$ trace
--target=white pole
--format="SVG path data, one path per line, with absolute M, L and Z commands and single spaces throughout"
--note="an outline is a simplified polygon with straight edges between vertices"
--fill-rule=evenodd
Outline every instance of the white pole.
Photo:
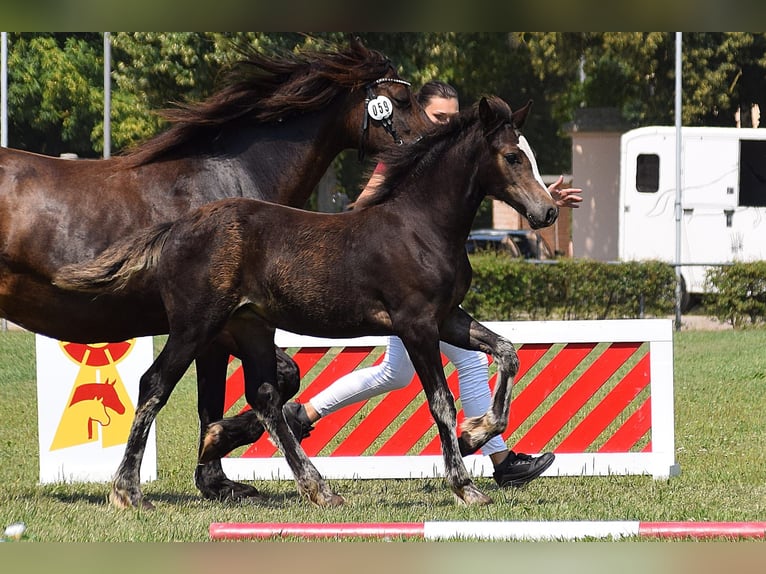
M 109 158 L 111 154 L 111 126 L 110 122 L 111 102 L 111 62 L 110 33 L 105 31 L 104 36 L 104 127 L 104 143 L 103 158 Z
M 0 35 L 0 147 L 7 147 L 8 143 L 8 128 L 7 105 L 7 32 L 1 32 Z M 0 331 L 7 331 L 7 320 L 3 317 L 0 321 Z
M 0 114 L 0 146 L 7 147 L 8 143 L 8 128 L 7 105 L 7 32 L 1 32 L 0 35 Z
M 681 330 L 681 280 L 682 276 L 680 267 L 681 259 L 682 205 L 682 179 L 681 175 L 682 165 L 682 141 L 681 137 L 682 113 L 682 32 L 676 32 L 675 38 L 676 42 L 675 61 L 675 123 L 676 145 L 676 185 L 675 208 L 675 239 L 676 287 L 675 330 Z

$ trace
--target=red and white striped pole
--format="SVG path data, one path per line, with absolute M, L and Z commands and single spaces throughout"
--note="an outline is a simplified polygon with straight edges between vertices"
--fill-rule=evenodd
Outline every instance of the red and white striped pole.
M 255 539 L 288 537 L 311 538 L 419 538 L 425 540 L 469 539 L 490 541 L 515 540 L 541 541 L 546 540 L 567 540 L 611 538 L 616 539 L 634 536 L 645 538 L 766 538 L 766 522 L 652 522 L 630 521 L 491 521 L 487 522 L 459 521 L 442 522 L 356 523 L 210 523 L 209 531 L 211 539 Z

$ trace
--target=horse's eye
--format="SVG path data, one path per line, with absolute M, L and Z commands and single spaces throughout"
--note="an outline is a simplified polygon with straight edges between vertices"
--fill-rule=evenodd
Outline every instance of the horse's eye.
M 404 109 L 411 107 L 411 101 L 408 95 L 404 96 L 396 96 L 392 95 L 392 99 L 397 107 Z
M 505 160 L 511 165 L 523 163 L 518 153 L 509 153 L 505 155 Z

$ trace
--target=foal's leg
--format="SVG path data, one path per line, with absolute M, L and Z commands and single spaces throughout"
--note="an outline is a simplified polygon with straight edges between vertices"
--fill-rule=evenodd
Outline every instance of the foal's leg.
M 437 333 L 433 332 L 431 337 L 423 336 L 429 329 L 421 325 L 413 328 L 410 336 L 406 335 L 401 336 L 424 389 L 431 413 L 437 426 L 440 437 L 445 465 L 446 478 L 452 491 L 459 500 L 467 504 L 488 504 L 493 501 L 476 487 L 469 475 L 461 456 L 456 433 L 456 410 L 453 396 L 449 390 L 442 365 Z
M 264 428 L 259 418 L 252 410 L 248 410 L 233 417 L 221 420 L 223 414 L 222 409 L 219 417 L 207 419 L 212 423 L 202 428 L 203 434 L 199 458 L 199 462 L 204 465 L 222 457 L 235 448 L 252 443 L 258 440 L 264 432 Z M 279 347 L 275 347 L 277 362 L 277 386 L 280 403 L 280 407 L 298 392 L 300 384 L 300 375 L 298 366 L 292 358 Z
M 237 322 L 238 336 L 245 379 L 245 394 L 247 401 L 277 446 L 282 452 L 294 476 L 299 493 L 320 506 L 338 506 L 344 503 L 343 498 L 332 492 L 290 430 L 282 412 L 282 400 L 275 384 L 277 373 L 276 358 L 273 335 L 273 331 L 260 327 L 253 320 Z
M 173 389 L 190 365 L 198 349 L 196 345 L 188 342 L 182 344 L 175 335 L 171 334 L 165 346 L 157 358 L 140 379 L 138 404 L 123 457 L 113 480 L 110 498 L 111 503 L 119 508 L 137 507 L 141 506 L 147 509 L 152 509 L 153 505 L 143 498 L 140 483 L 140 469 L 150 428 L 160 410 L 166 403 Z
M 509 418 L 513 381 L 519 367 L 518 355 L 512 343 L 483 326 L 460 308 L 456 308 L 443 324 L 440 333 L 441 340 L 456 346 L 492 354 L 497 366 L 498 374 L 490 408 L 484 415 L 465 419 L 461 427 L 461 433 L 459 439 L 460 451 L 463 456 L 474 453 L 491 438 L 505 431 Z

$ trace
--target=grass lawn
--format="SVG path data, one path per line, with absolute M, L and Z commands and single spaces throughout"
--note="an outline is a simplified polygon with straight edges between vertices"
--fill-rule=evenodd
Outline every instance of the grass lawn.
M 476 483 L 495 500 L 487 507 L 458 507 L 440 479 L 332 481 L 333 488 L 347 499 L 345 508 L 317 509 L 299 497 L 292 481 L 260 481 L 255 485 L 267 495 L 266 501 L 239 503 L 212 502 L 200 498 L 193 483 L 197 435 L 195 382 L 190 373 L 181 381 L 166 408 L 159 415 L 157 430 L 159 479 L 144 486 L 145 493 L 158 507 L 154 512 L 116 510 L 107 503 L 107 484 L 72 484 L 38 485 L 37 417 L 33 334 L 13 331 L 0 334 L 0 516 L 0 528 L 21 520 L 28 526 L 25 540 L 53 542 L 130 542 L 207 541 L 210 522 L 354 522 L 535 520 L 766 521 L 766 422 L 762 413 L 766 400 L 766 329 L 739 331 L 685 331 L 675 335 L 674 350 L 677 460 L 681 467 L 681 476 L 658 481 L 642 476 L 543 478 L 522 489 L 499 490 L 491 479 L 479 478 Z

